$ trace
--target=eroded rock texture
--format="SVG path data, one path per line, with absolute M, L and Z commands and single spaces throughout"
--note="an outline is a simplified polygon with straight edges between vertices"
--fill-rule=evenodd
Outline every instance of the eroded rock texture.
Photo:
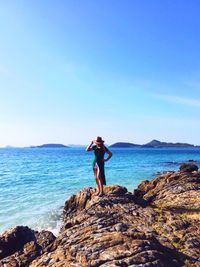
M 56 239 L 48 232 L 36 233 L 26 227 L 23 233 L 18 234 L 24 238 L 16 238 L 17 245 L 9 247 L 9 253 L 1 249 L 2 245 L 1 240 L 5 241 L 6 233 L 0 238 L 0 256 L 5 259 L 0 261 L 0 266 L 6 263 L 5 267 L 10 266 L 30 266 L 34 267 L 44 266 L 61 267 L 61 266 L 82 267 L 113 266 L 152 267 L 200 266 L 200 218 L 199 214 L 200 210 L 200 173 L 178 172 L 162 174 L 151 181 L 145 181 L 140 184 L 134 193 L 129 193 L 126 188 L 117 185 L 105 187 L 105 195 L 101 197 L 96 196 L 93 188 L 86 188 L 70 198 L 65 204 L 63 212 L 63 224 L 59 234 Z M 14 243 L 7 238 L 7 242 Z
M 138 196 L 143 197 L 157 214 L 156 219 L 152 225 L 152 228 L 157 232 L 157 236 L 166 238 L 177 251 L 180 255 L 184 262 L 184 266 L 200 266 L 200 172 L 195 172 L 191 173 L 187 172 L 182 173 L 176 172 L 162 175 L 149 182 L 147 181 L 141 183 L 135 193 Z
M 180 168 L 179 168 L 181 172 L 191 172 L 198 171 L 198 166 L 196 164 L 192 163 L 185 163 L 181 164 Z
M 47 231 L 38 232 L 34 231 L 27 227 L 22 226 L 18 226 L 5 232 L 0 237 L 0 267 L 10 267 L 27 266 L 37 257 L 44 253 L 44 252 L 51 251 L 53 243 L 55 236 L 51 232 Z

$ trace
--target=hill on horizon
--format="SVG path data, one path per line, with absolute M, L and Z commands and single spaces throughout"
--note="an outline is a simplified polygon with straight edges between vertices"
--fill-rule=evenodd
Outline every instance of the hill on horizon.
M 187 147 L 199 147 L 192 144 L 184 143 L 176 142 L 178 143 L 166 142 L 162 142 L 154 139 L 154 140 L 151 141 L 147 143 L 142 145 L 126 142 L 118 142 L 111 145 L 109 146 L 112 147 L 116 147 L 121 148 L 119 147 L 126 148 L 134 147 L 147 148 L 159 148 L 176 147 L 182 148 Z
M 31 146 L 31 148 L 68 148 L 70 147 L 62 144 L 58 144 L 50 143 L 49 144 L 45 144 L 37 146 Z
M 139 147 L 142 145 L 127 142 L 119 142 L 115 143 L 109 146 L 112 147 L 122 147 L 126 148 L 135 147 Z

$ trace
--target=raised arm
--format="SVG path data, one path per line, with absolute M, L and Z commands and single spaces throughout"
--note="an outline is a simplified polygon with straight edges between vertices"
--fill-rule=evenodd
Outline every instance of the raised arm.
M 87 153 L 88 152 L 92 150 L 93 141 L 91 141 L 91 142 L 86 148 Z

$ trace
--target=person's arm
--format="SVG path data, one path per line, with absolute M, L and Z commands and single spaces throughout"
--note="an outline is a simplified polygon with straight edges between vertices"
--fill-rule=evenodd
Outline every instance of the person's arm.
M 112 156 L 112 152 L 107 148 L 105 147 L 106 152 L 108 155 L 108 157 L 104 159 L 104 161 L 108 161 Z
M 92 150 L 94 149 L 92 149 L 93 141 L 91 141 L 91 142 L 86 148 L 87 153 L 88 152 Z

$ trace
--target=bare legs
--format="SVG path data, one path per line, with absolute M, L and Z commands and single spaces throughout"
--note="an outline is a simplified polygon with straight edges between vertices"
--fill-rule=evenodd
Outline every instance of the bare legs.
M 94 171 L 94 175 L 96 179 L 97 189 L 97 195 L 102 196 L 104 194 L 103 189 L 103 184 L 101 179 L 99 167 L 96 167 L 92 170 Z

